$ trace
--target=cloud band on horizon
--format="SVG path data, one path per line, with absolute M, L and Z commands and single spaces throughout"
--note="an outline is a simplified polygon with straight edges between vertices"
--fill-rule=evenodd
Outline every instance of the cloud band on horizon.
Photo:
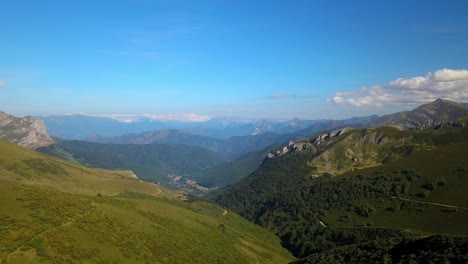
M 348 91 L 337 92 L 333 98 L 326 100 L 330 103 L 351 105 L 356 107 L 365 106 L 381 106 L 395 104 L 415 104 L 426 103 L 434 100 L 440 98 L 461 102 L 468 102 L 468 70 L 463 69 L 457 70 L 445 68 L 434 72 L 429 72 L 423 77 L 399 78 L 390 82 L 386 85 L 376 85 Z

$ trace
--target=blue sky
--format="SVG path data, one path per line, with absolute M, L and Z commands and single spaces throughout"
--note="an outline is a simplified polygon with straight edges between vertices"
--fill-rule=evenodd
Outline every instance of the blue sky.
M 121 1 L 40 1 L 6 0 L 0 2 L 0 110 L 18 115 L 38 115 L 80 113 L 103 115 L 131 115 L 148 114 L 186 117 L 192 119 L 216 116 L 229 116 L 259 118 L 339 118 L 401 110 L 438 97 L 468 101 L 468 15 L 468 1 L 240 1 L 172 1 L 131 0 Z

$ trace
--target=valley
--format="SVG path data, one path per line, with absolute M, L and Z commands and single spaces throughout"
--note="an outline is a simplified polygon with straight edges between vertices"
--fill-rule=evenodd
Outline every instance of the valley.
M 425 1 L 321 1 L 238 0 L 234 1 L 154 0 L 76 1 L 50 0 L 1 0 L 0 11 L 0 264 L 375 264 L 468 264 L 468 0 Z
M 363 124 L 325 121 L 288 134 L 266 134 L 219 139 L 183 133 L 177 130 L 149 132 L 115 137 L 101 143 L 56 138 L 34 151 L 0 140 L 0 168 L 1 234 L 0 261 L 8 263 L 58 263 L 78 261 L 97 262 L 124 261 L 128 263 L 257 263 L 296 263 L 359 262 L 363 259 L 390 259 L 398 261 L 437 259 L 463 262 L 468 255 L 456 253 L 465 250 L 468 240 L 468 200 L 466 193 L 468 186 L 468 123 L 464 105 L 438 100 L 410 111 Z M 397 125 L 399 117 L 406 118 L 429 108 L 433 116 L 410 123 L 419 125 L 410 129 L 403 129 Z M 19 127 L 3 138 L 18 144 L 25 135 Z M 232 157 L 219 151 L 230 144 L 246 150 Z M 377 126 L 383 119 L 389 126 Z M 452 117 L 445 114 L 451 108 Z M 440 110 L 440 118 L 433 114 Z

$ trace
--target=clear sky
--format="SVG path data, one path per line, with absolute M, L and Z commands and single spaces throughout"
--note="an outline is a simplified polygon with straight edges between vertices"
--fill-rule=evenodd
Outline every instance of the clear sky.
M 0 5 L 0 110 L 17 115 L 39 115 L 81 113 L 103 115 L 151 114 L 157 116 L 173 116 L 196 120 L 214 116 L 227 116 L 261 118 L 339 118 L 401 110 L 438 97 L 468 102 L 468 1 L 378 1 L 299 1 L 246 1 L 238 0 L 228 1 L 126 0 L 98 1 L 1 0 Z

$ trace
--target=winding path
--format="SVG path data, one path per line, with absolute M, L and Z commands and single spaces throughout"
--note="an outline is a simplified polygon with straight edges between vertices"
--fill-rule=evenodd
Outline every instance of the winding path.
M 398 199 L 399 200 L 412 202 L 424 204 L 430 205 L 439 206 L 450 208 L 459 209 L 468 210 L 468 208 L 466 207 L 454 205 L 439 203 L 431 202 L 427 202 L 423 201 L 415 200 L 404 198 L 393 196 L 388 196 L 382 195 L 382 196 L 394 199 Z

